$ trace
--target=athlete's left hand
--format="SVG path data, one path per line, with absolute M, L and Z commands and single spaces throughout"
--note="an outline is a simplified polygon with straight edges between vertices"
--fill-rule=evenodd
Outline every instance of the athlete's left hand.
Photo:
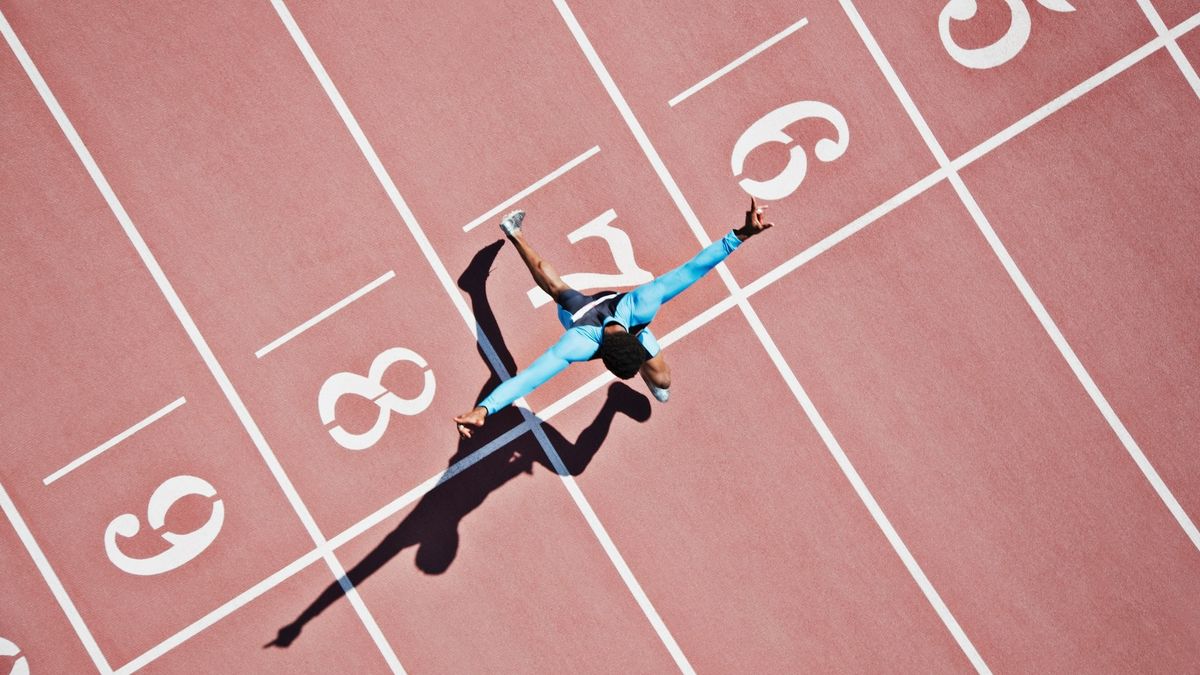
M 470 439 L 474 429 L 480 428 L 484 425 L 487 412 L 486 408 L 479 406 L 468 412 L 454 418 L 458 432 L 463 439 Z
M 738 237 L 743 241 L 768 229 L 774 226 L 774 222 L 763 223 L 762 218 L 768 206 L 758 206 L 753 196 L 751 198 L 750 208 L 746 213 L 744 226 L 735 231 Z

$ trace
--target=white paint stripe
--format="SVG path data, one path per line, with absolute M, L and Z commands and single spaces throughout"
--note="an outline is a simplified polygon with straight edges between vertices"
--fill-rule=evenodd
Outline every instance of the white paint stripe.
M 407 507 L 441 484 L 446 482 L 530 430 L 530 424 L 523 422 L 438 474 L 433 476 L 327 541 L 329 550 L 335 550 Z M 250 592 L 240 603 L 232 601 L 203 619 L 204 625 L 189 629 L 165 642 L 166 648 L 136 662 L 138 669 L 195 634 L 199 629 L 211 625 L 291 575 L 280 578 L 272 577 L 259 584 L 268 584 L 256 593 Z M 665 348 L 680 341 L 738 304 L 739 298 L 728 296 L 659 339 L 660 345 Z M 544 423 L 616 378 L 606 371 L 539 411 L 536 416 Z M 913 196 L 900 199 L 914 189 L 927 190 L 933 178 L 941 179 L 943 172 L 939 170 L 840 230 L 839 242 Z M 829 241 L 837 232 L 745 288 L 743 292 L 748 296 L 761 290 L 835 243 Z M 298 572 L 322 554 L 315 549 L 285 568 Z M 128 664 L 119 672 L 127 672 Z
M 17 534 L 84 647 L 99 673 L 113 673 L 112 669 L 99 647 L 79 612 L 60 581 L 4 487 L 0 484 L 0 507 L 8 518 Z M 0 29 L 8 39 L 11 31 L 5 18 L 0 12 Z
M 1200 533 L 1130 434 L 1064 337 L 1059 329 L 1001 241 L 962 179 L 950 163 L 945 152 L 934 137 L 923 117 L 850 0 L 840 0 L 846 12 L 903 106 L 922 135 L 940 165 L 949 172 L 949 180 L 986 240 L 1025 300 L 1089 396 L 1129 454 L 1194 546 L 1200 551 Z
M 723 262 L 717 269 L 738 303 L 750 326 L 770 356 L 845 474 L 910 573 L 963 651 L 980 672 L 989 672 L 986 665 L 963 630 L 921 569 L 861 479 L 781 355 L 726 266 Z M 700 243 L 705 246 L 710 240 L 692 209 L 638 121 L 585 35 L 565 4 L 565 0 L 554 0 L 601 81 L 664 185 Z
M 762 290 L 945 178 L 945 170 L 939 169 L 743 288 L 743 295 L 748 298 Z M 523 423 L 415 488 L 329 540 L 328 547 L 335 550 L 409 505 L 433 489 L 529 430 L 528 424 Z M 271 577 L 245 592 L 241 602 L 230 601 L 224 611 L 218 609 L 202 620 L 205 624 L 169 640 L 175 646 L 220 619 L 319 558 L 323 552 L 313 550 Z M 1031 114 L 1023 126 L 1019 122 L 960 158 L 956 163 L 965 159 L 964 164 L 976 159 L 1084 93 L 1073 90 L 1060 97 L 1061 105 L 1049 104 L 1042 110 Z M 664 348 L 680 340 L 738 304 L 739 298 L 729 296 L 658 340 Z M 537 417 L 542 421 L 547 421 L 616 378 L 605 372 L 539 411 Z M 1161 40 L 1154 40 L 1079 86 L 1089 90 L 1135 63 L 1162 45 Z M 1200 13 L 1171 30 L 1177 36 L 1200 25 Z M 153 658 L 137 660 L 139 668 L 162 654 L 157 652 Z
M 569 171 L 600 151 L 599 146 L 595 146 L 564 164 L 547 175 L 464 226 L 462 228 L 464 232 L 469 232 L 481 224 L 497 216 L 500 212 L 516 203 Z
M 765 274 L 743 288 L 746 297 L 750 297 L 833 247 L 924 192 L 946 178 L 945 170 L 938 169 L 846 225 L 840 228 L 803 251 Z
M 965 153 L 953 161 L 952 169 L 960 170 L 1051 115 L 1144 59 L 1162 47 L 1164 42 L 1160 37 L 1144 45 L 1062 94 Z
M 134 659 L 116 671 L 117 675 L 128 675 L 139 670 L 232 613 L 256 599 L 298 573 L 323 557 L 323 550 L 314 549 L 236 596 L 191 624 Z
M 255 352 L 255 357 L 260 358 L 327 318 L 396 276 L 394 271 L 389 271 L 318 314 L 262 348 Z
M 769 355 L 842 471 L 903 564 L 960 648 L 979 673 L 990 673 L 991 671 L 966 634 L 872 494 L 809 397 L 764 327 L 756 313 L 746 301 L 744 309 L 754 331 L 761 339 Z
M 1192 88 L 1196 96 L 1200 99 L 1200 77 L 1193 66 L 1180 49 L 1175 38 L 1169 30 L 1160 16 L 1149 0 L 1138 0 L 1139 5 L 1158 35 L 1166 41 L 1166 48 Z
M 673 107 L 685 100 L 721 77 L 727 74 L 748 61 L 755 56 L 777 43 L 809 23 L 806 17 L 799 20 L 736 59 L 730 63 L 673 98 L 668 103 L 669 107 Z
M 336 549 L 420 499 L 437 487 L 447 482 L 472 466 L 526 433 L 531 428 L 528 423 L 522 422 L 460 460 L 441 472 L 422 482 L 422 483 L 330 539 L 329 545 L 332 549 Z
M 46 477 L 42 482 L 47 486 L 88 462 L 174 410 L 186 402 L 185 396 L 179 398 L 97 447 Z
M 616 293 L 611 293 L 600 297 L 587 304 L 571 315 L 572 321 L 576 321 L 588 311 L 602 302 L 616 296 Z
M 468 328 L 475 336 L 481 350 L 493 369 L 502 380 L 511 377 L 489 340 L 479 329 L 463 296 L 457 288 L 377 154 L 318 58 L 281 0 L 271 1 L 337 111 L 424 255 Z M 682 655 L 670 634 L 627 566 L 569 475 L 563 475 L 562 479 L 572 497 L 632 594 L 669 651 L 679 659 Z M 548 457 L 557 467 L 562 465 L 561 459 L 540 428 L 535 426 L 534 432 Z M 520 411 L 527 423 L 538 424 L 523 399 L 518 399 Z
M 325 543 L 324 537 L 238 394 L 156 259 L 117 197 L 81 138 L 7 22 L 0 13 L 5 35 L 29 77 L 127 236 L 197 350 L 299 518 L 318 547 Z M 378 633 L 377 626 L 373 631 L 374 620 L 360 603 L 352 601 L 362 620 L 374 637 Z M 382 643 L 379 648 L 399 673 L 399 664 L 389 645 Z M 340 565 L 331 554 L 324 557 L 334 573 L 339 575 Z

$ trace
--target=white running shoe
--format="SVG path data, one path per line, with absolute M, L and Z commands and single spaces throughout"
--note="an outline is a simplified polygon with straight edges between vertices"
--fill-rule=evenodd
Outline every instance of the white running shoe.
M 515 210 L 504 217 L 499 224 L 499 226 L 506 236 L 514 236 L 521 231 L 521 226 L 525 213 L 523 210 Z
M 670 393 L 668 389 L 660 388 L 646 381 L 646 383 L 653 396 L 659 401 L 663 403 L 669 402 L 668 401 Z

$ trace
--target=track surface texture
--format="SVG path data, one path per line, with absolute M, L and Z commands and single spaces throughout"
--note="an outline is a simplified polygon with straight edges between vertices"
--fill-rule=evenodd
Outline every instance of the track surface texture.
M 811 0 L 806 2 L 321 0 L 126 3 L 0 0 L 0 303 L 0 594 L 0 672 L 410 672 L 414 673 L 1195 672 L 1200 669 L 1200 282 L 1200 0 Z M 537 357 L 563 330 L 496 224 L 507 210 L 525 208 L 527 237 L 579 290 L 628 289 L 673 268 L 738 224 L 752 194 L 778 223 L 665 308 L 653 326 L 674 373 L 669 403 L 654 402 L 639 380 L 617 381 L 596 361 L 575 365 L 461 441 L 450 420 Z

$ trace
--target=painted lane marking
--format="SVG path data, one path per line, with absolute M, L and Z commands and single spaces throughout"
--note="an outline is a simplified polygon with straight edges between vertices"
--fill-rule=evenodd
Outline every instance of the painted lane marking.
M 4 17 L 0 13 L 0 27 L 25 71 L 132 245 L 224 395 L 299 519 L 318 548 L 325 544 L 325 539 L 307 507 L 303 502 L 256 423 L 166 275 L 70 120 Z M 349 589 L 348 595 L 352 605 L 370 633 L 382 637 L 375 622 L 355 590 Z M 326 554 L 325 561 L 336 578 L 344 578 L 345 573 L 340 564 L 331 554 Z
M 475 338 L 490 366 L 502 381 L 512 378 L 486 335 L 480 330 L 463 295 L 458 289 L 379 157 L 343 98 L 281 0 L 271 0 L 336 110 L 424 255 L 462 319 Z M 531 425 L 536 438 L 606 554 L 650 623 L 671 653 L 682 655 L 653 606 L 570 474 L 556 450 L 542 431 L 536 418 L 523 398 L 515 402 L 521 415 Z
M 70 623 L 99 672 L 105 674 L 113 673 L 112 669 L 75 605 L 67 593 L 61 581 L 53 569 L 4 487 L 0 484 L 0 509 L 4 512 Z M 9 30 L 7 21 L 0 12 L 0 30 L 4 31 L 7 37 Z
M 389 271 L 382 275 L 316 315 L 255 352 L 257 358 L 261 358 L 334 314 L 381 285 L 395 277 L 394 271 Z
M 674 107 L 723 76 L 727 74 L 806 25 L 808 21 L 806 17 L 801 19 L 747 52 L 730 63 L 674 97 L 668 103 L 669 107 Z
M 753 331 L 761 342 L 841 469 L 899 557 L 962 650 L 980 672 L 990 672 L 975 648 L 880 507 L 794 375 L 726 266 L 723 262 L 716 269 L 734 297 Z M 668 192 L 700 243 L 706 245 L 711 242 L 695 214 L 583 31 L 563 0 L 554 0 L 605 88 Z
M 1165 40 L 1165 46 L 1191 87 L 1196 96 L 1200 99 L 1200 77 L 1194 67 L 1182 52 L 1176 40 L 1177 36 L 1174 31 L 1169 30 L 1160 16 L 1149 0 L 1136 0 L 1158 35 Z M 1196 19 L 1200 13 L 1188 20 Z
M 1080 383 L 1142 473 L 1194 546 L 1200 550 L 1200 532 L 1150 462 L 1100 390 L 1060 330 L 1000 239 L 931 130 L 906 89 L 850 0 L 839 0 L 848 16 L 899 100 L 941 167 L 948 172 L 948 178 L 963 204 L 1022 296 Z M 1165 39 L 1160 36 L 1153 42 L 1161 42 Z
M 550 173 L 469 223 L 463 226 L 463 231 L 468 232 L 498 215 L 505 209 L 510 207 L 547 184 L 563 175 L 600 151 L 600 146 L 593 147 L 559 167 Z
M 130 437 L 137 432 L 155 422 L 182 405 L 186 402 L 185 397 L 180 397 L 174 401 L 148 416 L 134 425 L 56 471 L 43 479 L 43 483 L 47 486 Z

